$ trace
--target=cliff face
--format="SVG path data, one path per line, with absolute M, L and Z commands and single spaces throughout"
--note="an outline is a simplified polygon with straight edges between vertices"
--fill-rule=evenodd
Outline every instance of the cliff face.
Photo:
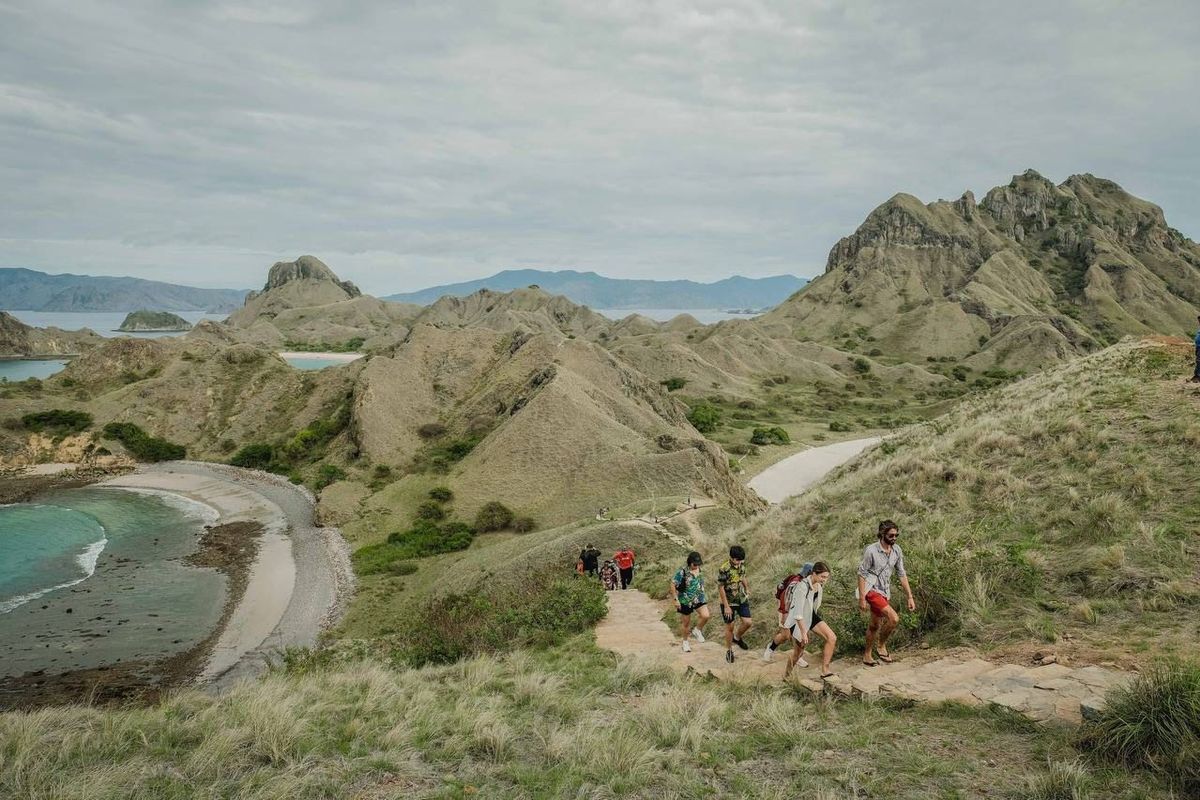
M 975 367 L 1035 368 L 1107 344 L 1126 334 L 1179 334 L 1192 330 L 1200 300 L 1200 247 L 1167 225 L 1161 209 L 1124 191 L 1112 181 L 1078 174 L 1057 185 L 1031 170 L 988 192 L 978 204 L 969 192 L 958 200 L 924 204 L 910 195 L 897 195 L 873 211 L 855 232 L 832 247 L 824 275 L 763 318 L 765 323 L 782 325 L 799 337 L 833 341 L 864 327 L 885 354 L 920 362 L 928 357 L 964 358 Z
M 129 313 L 118 329 L 122 332 L 177 331 L 189 331 L 192 327 L 191 323 L 179 316 L 168 312 L 158 312 L 143 310 Z

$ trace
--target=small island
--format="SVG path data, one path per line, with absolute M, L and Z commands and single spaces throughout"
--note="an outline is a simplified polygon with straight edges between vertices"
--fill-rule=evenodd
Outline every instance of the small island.
M 192 324 L 178 315 L 168 312 L 159 312 L 144 310 L 139 310 L 128 314 L 117 331 L 142 333 L 151 332 L 180 332 L 192 330 Z

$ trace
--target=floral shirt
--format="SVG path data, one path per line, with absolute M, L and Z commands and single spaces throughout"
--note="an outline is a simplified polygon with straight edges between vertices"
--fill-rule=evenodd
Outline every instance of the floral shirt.
M 676 588 L 677 599 L 679 606 L 689 606 L 702 605 L 707 602 L 703 574 L 693 575 L 690 570 L 685 567 L 678 570 L 673 577 L 673 584 Z M 686 577 L 683 591 L 679 591 L 679 587 Z
M 721 564 L 718 574 L 718 583 L 725 587 L 726 597 L 731 606 L 737 606 L 746 602 L 748 598 L 744 581 L 745 581 L 746 569 L 744 560 L 741 565 L 733 565 L 731 561 L 727 560 Z

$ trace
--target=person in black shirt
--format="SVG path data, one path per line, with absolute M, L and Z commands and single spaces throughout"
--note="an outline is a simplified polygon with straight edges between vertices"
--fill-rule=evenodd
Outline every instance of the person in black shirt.
M 598 574 L 600 551 L 589 542 L 581 552 L 580 559 L 583 563 L 585 572 L 594 577 Z

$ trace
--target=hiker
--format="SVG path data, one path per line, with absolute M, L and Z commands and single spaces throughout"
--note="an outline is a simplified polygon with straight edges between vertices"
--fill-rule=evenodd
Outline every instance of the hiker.
M 777 611 L 778 629 L 762 654 L 762 660 L 770 663 L 777 648 L 791 639 L 791 632 L 785 623 L 788 613 L 790 601 L 790 591 L 795 584 L 811 574 L 814 565 L 807 561 L 795 572 L 790 573 L 777 585 L 775 596 L 778 602 Z
M 581 551 L 580 558 L 588 575 L 596 577 L 598 573 L 601 552 L 590 543 Z
M 897 543 L 899 532 L 897 524 L 890 519 L 878 523 L 877 542 L 866 547 L 858 571 L 858 594 L 860 609 L 865 611 L 869 608 L 871 616 L 866 635 L 866 645 L 863 657 L 863 664 L 871 667 L 879 665 L 872 655 L 877 646 L 879 660 L 890 664 L 893 660 L 887 648 L 887 642 L 899 623 L 899 616 L 890 603 L 891 578 L 894 570 L 907 596 L 907 609 L 913 612 L 916 607 L 905 569 L 902 550 Z
M 810 634 L 815 633 L 823 639 L 821 679 L 832 678 L 831 662 L 835 649 L 837 638 L 828 623 L 824 622 L 818 611 L 822 601 L 823 587 L 830 577 L 830 569 L 826 563 L 818 561 L 812 567 L 810 574 L 792 585 L 789 590 L 789 608 L 785 623 L 794 642 L 784 673 L 785 681 L 798 663 L 802 667 L 808 666 L 802 654 L 810 639 Z
M 689 634 L 700 643 L 706 641 L 702 631 L 710 618 L 703 577 L 701 573 L 702 558 L 698 552 L 692 551 L 687 556 L 686 565 L 678 570 L 672 578 L 672 589 L 677 601 L 677 612 L 682 616 L 682 652 L 691 652 Z M 693 627 L 691 614 L 697 613 L 697 624 Z
M 745 576 L 745 549 L 739 545 L 732 545 L 729 551 L 729 559 L 723 562 L 718 572 L 718 585 L 722 617 L 725 624 L 725 637 L 727 648 L 726 659 L 727 663 L 734 663 L 735 657 L 732 648 L 734 644 L 744 650 L 749 649 L 743 638 L 752 625 L 749 597 L 750 593 Z M 741 619 L 735 632 L 735 622 L 739 616 Z
M 1195 361 L 1194 374 L 1190 381 L 1194 383 L 1200 383 L 1200 314 L 1197 318 L 1198 325 L 1198 329 L 1194 339 L 1195 349 Z
M 632 581 L 635 562 L 635 555 L 633 550 L 626 544 L 622 549 L 616 552 L 612 558 L 619 570 L 621 586 L 622 590 L 627 589 Z
M 603 586 L 606 591 L 612 591 L 617 589 L 618 585 L 618 572 L 616 567 L 611 560 L 605 560 L 600 572 L 601 581 Z
M 582 558 L 577 560 L 575 569 L 577 577 L 582 577 L 585 573 L 585 567 L 584 562 Z

